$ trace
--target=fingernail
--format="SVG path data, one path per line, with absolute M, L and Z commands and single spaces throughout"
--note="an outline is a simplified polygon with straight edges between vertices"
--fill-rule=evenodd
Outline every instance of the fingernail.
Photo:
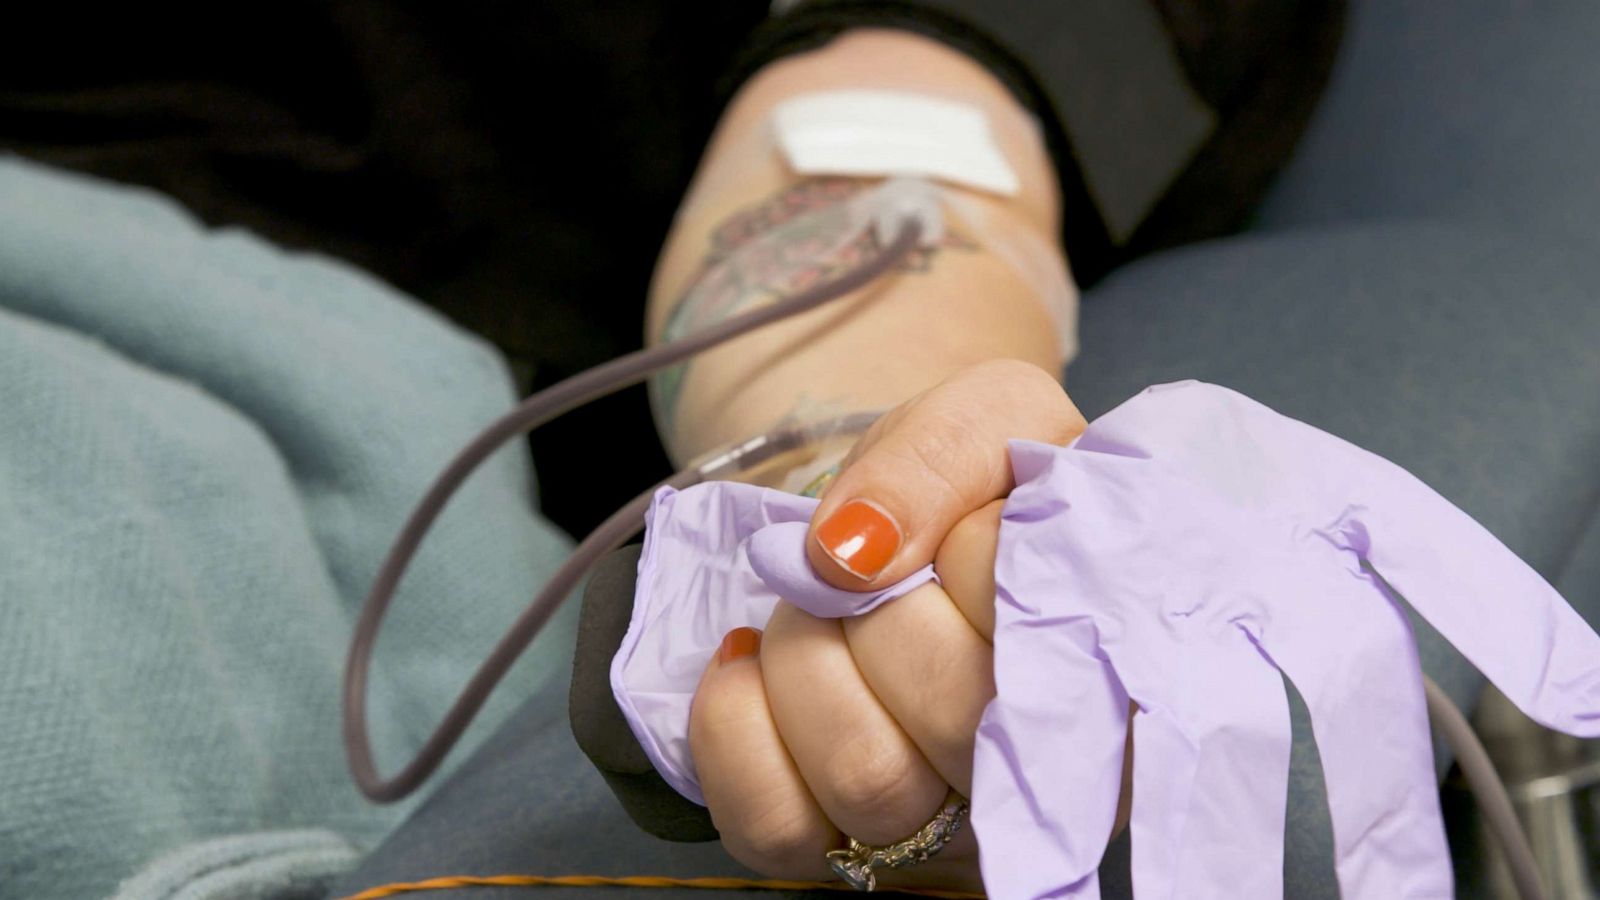
M 816 536 L 822 548 L 845 570 L 864 580 L 871 580 L 889 564 L 899 548 L 901 541 L 901 533 L 895 521 L 877 505 L 865 500 L 857 499 L 848 502 L 832 513 L 817 529 Z
M 759 649 L 762 634 L 754 628 L 741 627 L 728 632 L 720 645 L 717 656 L 720 665 L 731 661 L 755 655 Z

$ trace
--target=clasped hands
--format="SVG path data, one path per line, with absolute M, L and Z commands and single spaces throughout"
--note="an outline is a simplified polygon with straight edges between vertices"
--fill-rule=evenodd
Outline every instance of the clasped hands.
M 824 855 L 844 845 L 847 835 L 871 845 L 889 844 L 911 835 L 937 813 L 950 790 L 971 796 L 975 730 L 993 695 L 994 570 L 1001 506 L 1014 485 L 1006 441 L 1013 437 L 1064 446 L 1082 432 L 1087 423 L 1053 376 L 1032 364 L 1000 359 L 966 368 L 883 415 L 858 441 L 821 497 L 807 538 L 807 554 L 818 578 L 840 589 L 866 591 L 893 584 L 931 562 L 939 578 L 861 616 L 823 620 L 781 601 L 764 629 L 740 628 L 728 632 L 702 677 L 692 705 L 688 740 L 707 806 L 729 854 L 772 878 L 831 878 Z M 980 890 L 976 845 L 968 827 L 944 851 L 922 865 L 878 874 L 885 886 L 927 886 Z M 1125 768 L 1121 828 L 1129 800 Z

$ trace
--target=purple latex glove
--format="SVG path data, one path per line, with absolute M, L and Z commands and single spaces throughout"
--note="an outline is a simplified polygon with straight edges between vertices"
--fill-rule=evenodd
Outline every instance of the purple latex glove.
M 1281 671 L 1306 698 L 1325 771 L 1344 897 L 1449 897 L 1451 888 L 1415 645 L 1404 616 L 1374 568 L 1532 718 L 1569 733 L 1600 737 L 1600 640 L 1540 577 L 1468 517 L 1398 467 L 1223 388 L 1188 381 L 1149 389 L 1095 422 L 1067 449 L 1023 440 L 1009 444 L 1017 486 L 1004 506 L 996 565 L 995 697 L 977 733 L 972 811 L 986 887 L 992 897 L 1098 897 L 1096 873 L 1115 814 L 1129 699 L 1136 701 L 1133 882 L 1139 898 L 1281 895 L 1283 820 L 1290 735 Z M 687 746 L 688 708 L 700 674 L 727 629 L 764 624 L 779 595 L 820 616 L 857 615 L 931 578 L 928 568 L 875 595 L 839 591 L 814 578 L 802 544 L 814 501 L 738 484 L 706 484 L 678 493 L 662 490 L 651 508 L 632 625 L 611 671 L 617 699 L 658 770 L 684 795 L 702 803 Z
M 664 779 L 682 795 L 704 806 L 688 743 L 689 708 L 703 672 L 727 632 L 742 626 L 764 628 L 780 596 L 762 578 L 804 583 L 807 589 L 783 595 L 815 616 L 835 618 L 863 613 L 934 578 L 931 565 L 878 592 L 846 592 L 816 579 L 804 554 L 804 537 L 818 500 L 735 482 L 709 482 L 680 491 L 665 486 L 657 491 L 646 514 L 646 530 L 631 622 L 609 672 L 614 695 L 640 745 Z M 761 574 L 751 564 L 760 559 Z

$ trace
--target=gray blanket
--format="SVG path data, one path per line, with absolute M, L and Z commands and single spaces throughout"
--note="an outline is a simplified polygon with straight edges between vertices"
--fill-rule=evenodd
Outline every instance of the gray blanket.
M 165 199 L 0 157 L 0 723 L 0 900 L 105 897 L 126 880 L 132 893 L 165 897 L 200 879 L 222 890 L 194 896 L 250 896 L 250 885 L 288 885 L 336 867 L 385 834 L 410 808 L 369 806 L 349 783 L 338 733 L 338 685 L 352 621 L 389 541 L 437 469 L 460 443 L 514 400 L 505 366 L 492 349 L 374 279 L 328 259 L 282 252 L 243 232 L 205 229 Z M 421 741 L 476 662 L 570 546 L 567 538 L 537 516 L 530 466 L 520 446 L 505 451 L 468 484 L 422 550 L 380 641 L 373 678 L 373 725 L 380 761 L 391 772 Z M 573 617 L 564 614 L 514 674 L 488 722 L 566 663 Z

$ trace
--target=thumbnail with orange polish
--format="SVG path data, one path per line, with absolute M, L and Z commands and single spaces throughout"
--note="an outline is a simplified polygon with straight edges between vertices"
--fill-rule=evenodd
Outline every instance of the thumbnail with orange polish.
M 817 529 L 816 537 L 822 547 L 841 567 L 863 580 L 871 580 L 887 566 L 898 550 L 902 539 L 898 526 L 888 514 L 870 501 L 857 499 L 850 501 L 831 514 Z

